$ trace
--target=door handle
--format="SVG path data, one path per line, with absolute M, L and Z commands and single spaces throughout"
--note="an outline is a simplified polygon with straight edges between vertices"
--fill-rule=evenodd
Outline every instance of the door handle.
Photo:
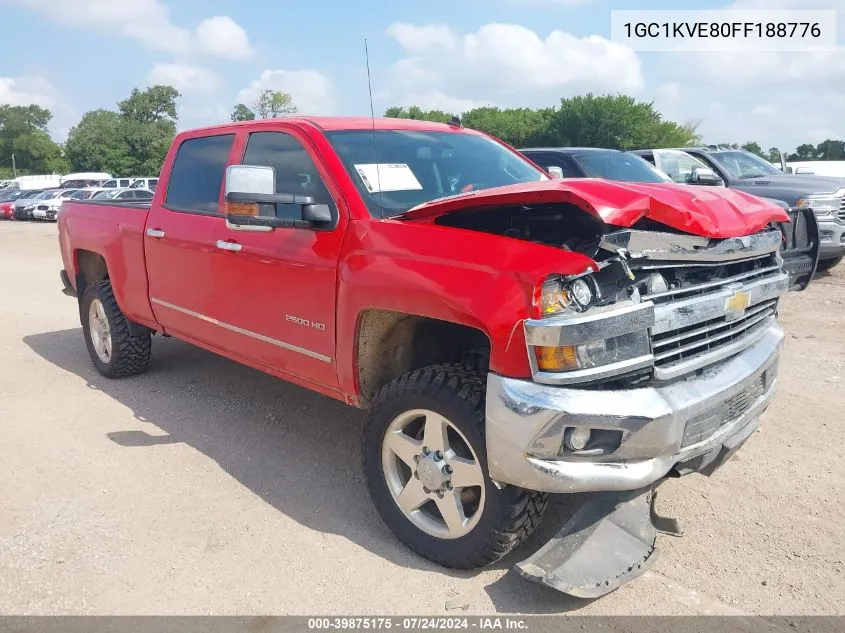
M 146 228 L 146 235 L 150 237 L 157 238 L 159 239 L 165 237 L 165 233 L 163 230 L 151 228 Z
M 233 242 L 221 240 L 218 240 L 216 243 L 217 248 L 224 250 L 233 252 L 237 252 L 241 250 L 241 244 Z

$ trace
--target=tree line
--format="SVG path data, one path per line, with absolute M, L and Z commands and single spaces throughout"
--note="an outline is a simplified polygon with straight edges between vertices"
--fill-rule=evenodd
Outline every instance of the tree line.
M 170 86 L 156 85 L 143 90 L 135 88 L 114 110 L 100 109 L 87 112 L 70 131 L 65 144 L 58 144 L 49 136 L 48 127 L 52 117 L 50 110 L 37 105 L 20 106 L 0 105 L 0 178 L 12 177 L 12 155 L 17 174 L 64 173 L 79 171 L 103 171 L 118 175 L 154 175 L 158 173 L 177 128 L 179 91 Z M 489 133 L 516 147 L 543 146 L 570 146 L 601 147 L 624 150 L 689 146 L 701 143 L 697 121 L 676 122 L 665 119 L 651 102 L 636 101 L 631 95 L 586 95 L 562 99 L 558 106 L 539 108 L 515 108 L 481 107 L 458 113 L 412 107 L 390 107 L 383 114 L 388 117 L 427 120 L 447 123 L 458 117 L 464 126 Z M 253 103 L 236 105 L 230 117 L 233 122 L 295 114 L 297 109 L 290 94 L 270 89 L 260 92 Z M 787 155 L 787 160 L 845 160 L 845 141 L 828 139 L 816 145 L 803 144 Z M 777 164 L 781 152 L 775 147 L 765 150 L 756 142 L 750 141 L 743 144 L 723 143 L 719 145 L 746 149 Z

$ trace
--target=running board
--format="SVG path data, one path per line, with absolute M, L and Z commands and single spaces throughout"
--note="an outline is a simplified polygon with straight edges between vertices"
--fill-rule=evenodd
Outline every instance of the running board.
M 516 564 L 515 569 L 522 576 L 532 581 L 544 584 L 564 593 L 581 598 L 597 598 L 611 592 L 643 574 L 656 559 L 656 536 L 659 531 L 680 535 L 680 530 L 672 520 L 657 516 L 653 508 L 655 493 L 653 487 L 632 491 L 594 493 L 547 544 L 527 559 Z

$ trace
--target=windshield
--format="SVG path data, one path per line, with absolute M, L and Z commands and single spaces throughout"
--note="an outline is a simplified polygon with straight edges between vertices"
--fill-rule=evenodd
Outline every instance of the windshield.
M 0 195 L 0 201 L 4 201 L 4 202 L 16 200 L 22 196 L 24 192 L 18 190 L 14 190 L 16 191 L 3 192 Z
M 466 192 L 519 183 L 546 180 L 547 176 L 523 158 L 486 136 L 461 132 L 427 132 L 404 130 L 329 131 L 326 135 L 341 159 L 373 216 L 383 218 L 395 216 L 426 202 Z
M 639 156 L 632 154 L 607 151 L 609 152 L 589 152 L 571 156 L 589 177 L 626 182 L 659 183 L 669 183 L 673 181 Z
M 741 151 L 723 151 L 710 153 L 707 156 L 733 177 L 741 179 L 748 178 L 754 178 L 769 175 L 779 175 L 783 173 L 763 159 L 749 152 Z

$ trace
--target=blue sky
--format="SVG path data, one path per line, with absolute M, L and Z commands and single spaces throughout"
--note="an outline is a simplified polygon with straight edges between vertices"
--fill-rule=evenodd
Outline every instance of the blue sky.
M 314 114 L 367 114 L 369 110 L 363 50 L 363 37 L 368 38 L 377 115 L 390 105 L 413 105 L 457 111 L 479 105 L 520 106 L 556 105 L 560 97 L 588 92 L 625 92 L 655 102 L 667 117 L 680 121 L 696 120 L 707 142 L 755 140 L 787 150 L 802 142 L 845 137 L 845 54 L 842 50 L 820 53 L 639 53 L 609 41 L 611 9 L 676 9 L 680 3 L 664 0 L 480 0 L 383 3 L 372 0 L 291 2 L 286 0 L 132 0 L 0 0 L 5 55 L 0 58 L 0 103 L 43 103 L 56 114 L 51 130 L 60 141 L 85 110 L 112 107 L 134 87 L 157 82 L 174 83 L 181 91 L 180 128 L 225 121 L 237 100 L 249 101 L 263 86 L 290 91 L 301 111 Z M 694 8 L 839 8 L 843 0 L 699 0 Z M 839 18 L 840 40 L 845 17 L 845 6 Z

